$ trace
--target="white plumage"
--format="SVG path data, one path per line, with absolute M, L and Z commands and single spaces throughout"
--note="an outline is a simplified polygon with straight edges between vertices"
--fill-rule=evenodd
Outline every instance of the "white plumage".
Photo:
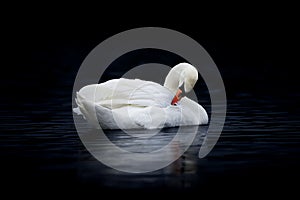
M 184 82 L 185 86 L 185 90 L 191 89 L 199 77 L 194 73 L 198 73 L 192 65 L 185 63 L 181 63 L 172 68 L 167 77 L 164 86 L 154 82 L 137 79 L 115 79 L 99 84 L 94 84 L 83 87 L 77 94 L 76 101 L 78 107 L 73 109 L 77 114 L 81 115 L 92 125 L 99 128 L 99 123 L 102 129 L 136 129 L 140 128 L 151 129 L 165 127 L 170 127 L 186 125 L 196 125 L 208 123 L 208 117 L 204 108 L 194 101 L 186 97 L 181 98 L 177 105 L 171 105 L 171 102 L 174 97 L 174 93 Z

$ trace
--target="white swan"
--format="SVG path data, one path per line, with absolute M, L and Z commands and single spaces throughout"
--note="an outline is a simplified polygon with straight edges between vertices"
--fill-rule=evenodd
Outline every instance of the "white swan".
M 154 82 L 137 79 L 115 79 L 99 84 L 94 84 L 83 87 L 78 93 L 75 100 L 78 107 L 73 109 L 74 112 L 84 117 L 94 127 L 99 128 L 99 123 L 103 129 L 136 129 L 140 128 L 151 129 L 165 127 L 170 127 L 186 125 L 199 125 L 208 123 L 208 117 L 204 108 L 194 101 L 186 97 L 180 98 L 179 96 L 181 92 L 180 88 L 184 83 L 184 89 L 186 93 L 192 90 L 198 78 L 198 72 L 195 67 L 187 63 L 180 63 L 172 68 L 168 74 L 165 80 L 164 86 Z

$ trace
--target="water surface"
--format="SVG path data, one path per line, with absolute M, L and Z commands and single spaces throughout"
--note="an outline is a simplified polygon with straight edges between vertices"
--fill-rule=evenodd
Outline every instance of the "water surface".
M 85 148 L 81 142 L 74 125 L 71 108 L 71 98 L 65 93 L 52 91 L 53 99 L 39 99 L 39 103 L 33 104 L 27 101 L 22 105 L 8 109 L 10 105 L 4 102 L 1 106 L 1 128 L 0 151 L 2 174 L 3 179 L 8 186 L 29 188 L 37 187 L 57 189 L 68 188 L 80 188 L 80 190 L 111 191 L 119 190 L 160 191 L 164 190 L 179 191 L 205 191 L 209 189 L 228 188 L 233 191 L 237 188 L 247 190 L 259 190 L 267 186 L 278 188 L 287 184 L 294 188 L 289 179 L 299 178 L 300 156 L 300 150 L 299 119 L 295 112 L 290 112 L 291 108 L 297 102 L 280 100 L 275 103 L 273 98 L 263 97 L 259 100 L 250 96 L 238 95 L 233 98 L 229 99 L 227 116 L 225 126 L 220 138 L 213 150 L 204 159 L 199 159 L 198 154 L 207 130 L 207 126 L 200 126 L 193 143 L 181 157 L 169 166 L 154 172 L 139 174 L 124 173 L 110 168 L 97 161 Z M 145 152 L 153 150 L 171 141 L 178 128 L 167 128 L 151 139 L 135 138 L 125 134 L 117 130 L 105 132 L 109 139 L 119 146 L 133 152 Z M 209 109 L 209 105 L 204 102 L 203 106 Z M 121 162 L 120 164 L 128 165 L 128 162 Z M 96 145 L 105 145 L 97 141 Z M 147 134 L 146 130 L 140 134 Z

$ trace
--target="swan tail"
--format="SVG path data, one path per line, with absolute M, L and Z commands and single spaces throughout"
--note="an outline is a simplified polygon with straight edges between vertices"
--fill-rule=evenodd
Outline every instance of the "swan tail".
M 77 113 L 78 115 L 82 115 L 84 119 L 88 121 L 88 123 L 92 125 L 93 127 L 98 128 L 99 128 L 99 123 L 97 119 L 97 117 L 95 105 L 93 102 L 89 101 L 85 98 L 79 93 L 77 91 L 75 101 L 78 107 L 73 109 L 73 112 Z
M 79 107 L 75 107 L 77 108 L 73 108 L 73 112 L 77 114 L 78 115 L 82 115 L 81 111 L 80 111 Z
M 83 107 L 82 102 L 82 97 L 80 97 L 81 101 L 79 100 L 79 96 L 80 96 L 78 92 L 76 94 L 75 102 L 78 107 L 74 108 L 73 107 L 73 112 L 77 114 L 78 115 L 82 115 L 84 118 L 85 120 L 85 117 L 80 110 L 80 106 L 82 108 Z

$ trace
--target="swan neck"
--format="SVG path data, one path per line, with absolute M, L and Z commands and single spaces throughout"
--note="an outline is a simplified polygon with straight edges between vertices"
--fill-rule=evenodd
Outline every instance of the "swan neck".
M 184 67 L 179 65 L 174 67 L 173 67 L 168 74 L 166 78 L 164 83 L 164 87 L 168 88 L 172 93 L 176 94 L 177 92 L 177 91 L 182 84 L 183 82 L 183 75 Z

